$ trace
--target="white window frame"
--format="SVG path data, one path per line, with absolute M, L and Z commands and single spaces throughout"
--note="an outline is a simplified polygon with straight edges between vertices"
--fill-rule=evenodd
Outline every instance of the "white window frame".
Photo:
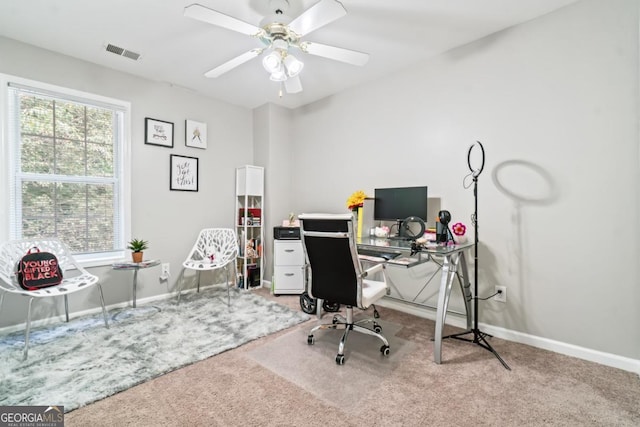
M 126 254 L 125 245 L 126 239 L 130 236 L 131 224 L 131 108 L 130 102 L 102 96 L 4 74 L 0 74 L 0 152 L 2 160 L 0 164 L 0 241 L 6 241 L 11 239 L 12 233 L 10 222 L 12 217 L 12 188 L 14 184 L 13 167 L 11 163 L 13 156 L 13 149 L 9 134 L 9 84 L 29 87 L 46 92 L 59 95 L 63 98 L 78 98 L 115 106 L 123 110 L 122 136 L 118 148 L 121 154 L 121 163 L 117 165 L 121 175 L 118 190 L 122 197 L 119 215 L 120 221 L 121 248 L 109 252 L 97 253 L 74 254 L 75 258 L 85 267 L 105 266 L 124 259 Z

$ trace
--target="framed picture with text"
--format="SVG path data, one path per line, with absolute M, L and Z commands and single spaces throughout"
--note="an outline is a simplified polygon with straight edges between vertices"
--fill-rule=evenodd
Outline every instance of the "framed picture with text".
M 186 146 L 191 147 L 203 149 L 207 149 L 207 124 L 191 120 L 185 120 L 185 142 Z
M 174 130 L 174 124 L 170 122 L 149 118 L 145 118 L 145 144 L 155 145 L 173 148 Z
M 170 190 L 181 191 L 198 191 L 198 166 L 199 158 L 177 155 L 170 155 Z

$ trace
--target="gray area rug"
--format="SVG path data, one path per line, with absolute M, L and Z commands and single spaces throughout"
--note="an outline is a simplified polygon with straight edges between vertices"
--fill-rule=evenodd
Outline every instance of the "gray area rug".
M 396 336 L 401 326 L 379 319 L 379 323 L 383 328 L 383 334 L 389 342 L 391 352 L 389 356 L 383 356 L 379 350 L 383 343 L 373 336 L 353 332 L 349 334 L 345 347 L 345 365 L 337 365 L 335 359 L 343 330 L 322 330 L 314 333 L 315 342 L 312 346 L 307 344 L 308 331 L 312 328 L 299 328 L 249 352 L 248 356 L 268 369 L 313 394 L 327 403 L 344 411 L 349 412 L 358 408 L 358 402 L 367 398 L 370 393 L 379 393 L 383 380 L 389 376 L 402 364 L 405 357 L 414 347 L 413 343 Z M 324 323 L 330 322 L 330 317 L 326 315 L 322 319 Z
M 0 405 L 63 405 L 66 412 L 111 395 L 158 376 L 307 320 L 310 316 L 300 311 L 295 311 L 254 294 L 231 289 L 231 307 L 227 306 L 226 288 L 217 286 L 198 293 L 184 294 L 178 306 L 173 298 L 134 309 L 130 307 L 110 311 L 110 329 L 105 328 L 101 314 L 74 319 L 68 322 L 32 330 L 28 360 L 22 362 L 23 331 L 0 337 Z

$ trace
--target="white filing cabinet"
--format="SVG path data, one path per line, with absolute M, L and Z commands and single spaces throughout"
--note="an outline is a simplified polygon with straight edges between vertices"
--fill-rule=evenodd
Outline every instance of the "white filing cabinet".
M 274 239 L 274 273 L 273 294 L 301 294 L 305 291 L 304 280 L 304 254 L 301 240 L 282 240 Z

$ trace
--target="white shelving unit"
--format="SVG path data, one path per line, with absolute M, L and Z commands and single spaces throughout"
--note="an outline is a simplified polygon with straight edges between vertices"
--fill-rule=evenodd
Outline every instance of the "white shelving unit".
M 246 165 L 236 168 L 236 207 L 235 211 L 236 219 L 236 230 L 238 237 L 239 252 L 237 260 L 238 286 L 245 289 L 262 286 L 264 270 L 263 265 L 264 227 L 265 223 L 264 214 L 264 167 Z

